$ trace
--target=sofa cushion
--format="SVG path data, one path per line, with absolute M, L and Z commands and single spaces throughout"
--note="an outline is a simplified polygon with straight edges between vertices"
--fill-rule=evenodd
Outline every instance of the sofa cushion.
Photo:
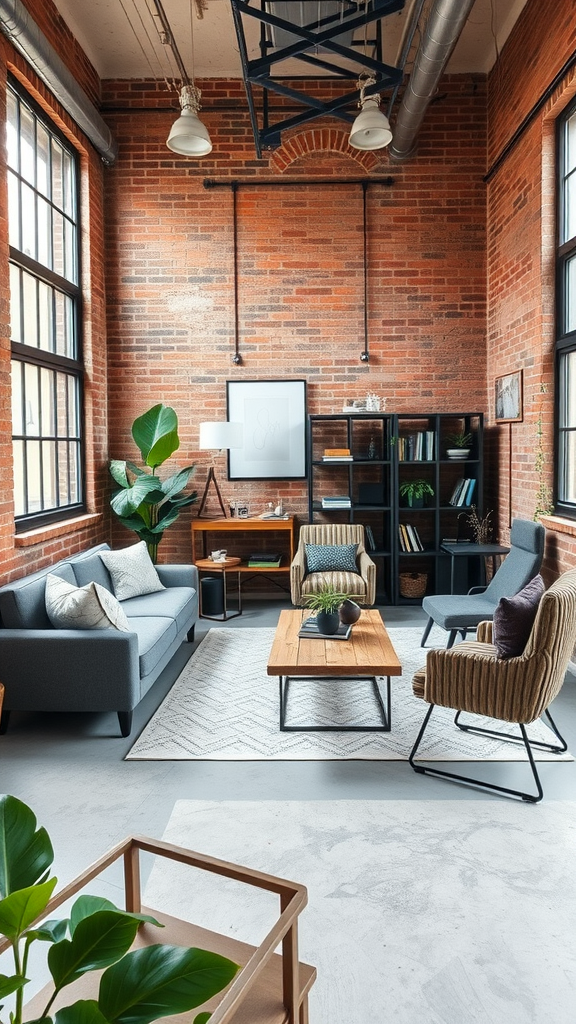
M 104 587 L 111 593 L 113 593 L 113 587 L 111 577 L 101 557 L 101 552 L 97 552 L 85 558 L 71 561 L 76 581 L 78 586 L 84 586 L 91 582 L 95 582 Z
M 493 642 L 500 658 L 516 657 L 522 654 L 527 643 L 533 626 L 541 599 L 545 591 L 545 586 L 541 575 L 537 575 L 517 594 L 511 597 L 502 597 L 495 609 L 493 623 Z
M 116 598 L 105 588 L 94 582 L 80 588 L 50 573 L 46 576 L 45 596 L 46 610 L 51 623 L 57 629 L 98 629 L 113 628 L 126 632 L 131 631 L 125 614 Z
M 164 589 L 148 553 L 145 541 L 142 541 L 127 548 L 116 551 L 102 551 L 101 557 L 110 574 L 114 593 L 118 600 L 123 600 L 160 591 Z
M 130 620 L 134 617 L 156 617 L 161 616 L 174 619 L 179 633 L 184 628 L 188 629 L 195 616 L 197 600 L 196 592 L 187 587 L 171 587 L 160 592 L 132 598 L 122 602 L 122 608 Z
M 139 672 L 141 680 L 153 672 L 158 664 L 178 635 L 176 625 L 173 619 L 160 617 L 134 617 L 130 619 L 130 629 L 137 634 L 139 654 Z
M 59 577 L 74 585 L 75 579 L 72 567 L 65 561 L 54 566 L 40 571 L 6 585 L 0 589 L 0 613 L 4 627 L 12 629 L 52 629 L 46 610 L 45 599 L 46 578 L 49 572 Z
M 356 561 L 358 544 L 326 545 L 305 544 L 307 569 L 309 573 L 338 571 L 351 573 L 358 572 Z

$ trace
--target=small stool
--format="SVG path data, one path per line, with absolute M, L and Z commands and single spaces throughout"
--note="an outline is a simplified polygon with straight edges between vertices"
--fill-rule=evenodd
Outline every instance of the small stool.
M 224 561 L 216 562 L 209 558 L 199 559 L 195 563 L 201 577 L 203 573 L 216 574 L 221 572 L 223 585 L 223 613 L 218 615 L 210 615 L 204 614 L 202 606 L 202 589 L 200 585 L 200 617 L 219 621 L 224 621 L 242 614 L 241 583 L 241 576 L 240 569 L 241 559 L 237 557 L 228 557 Z M 236 572 L 237 578 L 237 588 L 238 608 L 229 614 L 227 606 L 227 574 Z

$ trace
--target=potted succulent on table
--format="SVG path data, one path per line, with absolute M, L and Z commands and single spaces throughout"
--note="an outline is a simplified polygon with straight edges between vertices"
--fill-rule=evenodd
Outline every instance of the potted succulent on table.
M 32 972 L 29 957 L 31 945 L 38 940 L 46 943 L 48 966 L 54 987 L 40 1016 L 33 1015 L 36 1024 L 147 1024 L 160 1018 L 189 1011 L 224 989 L 238 972 L 238 965 L 214 952 L 174 945 L 158 944 L 130 950 L 138 929 L 143 922 L 158 924 L 151 916 L 119 910 L 109 899 L 81 894 L 71 907 L 69 920 L 39 920 L 45 913 L 57 881 L 50 873 L 54 852 L 46 829 L 37 827 L 36 817 L 28 806 L 13 796 L 2 795 L 0 801 L 0 945 L 12 947 L 14 959 L 13 974 L 0 974 L 0 1012 L 9 996 L 15 1005 L 9 1017 L 12 1024 L 30 1020 L 24 1008 L 24 989 Z M 66 986 L 92 971 L 102 971 L 95 999 L 71 999 L 71 1004 L 55 1010 L 54 1001 Z M 211 1014 L 202 1012 L 195 1016 L 195 1024 L 205 1024 Z
M 305 596 L 305 605 L 316 612 L 318 631 L 328 635 L 335 634 L 338 630 L 340 623 L 339 609 L 342 603 L 348 599 L 348 595 L 339 591 L 332 585 L 327 583 L 316 592 Z
M 449 459 L 466 459 L 469 457 L 472 440 L 472 434 L 463 430 L 447 435 L 447 455 Z
M 411 508 L 422 508 L 428 495 L 433 496 L 434 492 L 433 488 L 430 483 L 422 478 L 418 478 L 413 480 L 403 482 L 400 486 L 399 490 L 401 497 L 405 499 L 407 506 Z

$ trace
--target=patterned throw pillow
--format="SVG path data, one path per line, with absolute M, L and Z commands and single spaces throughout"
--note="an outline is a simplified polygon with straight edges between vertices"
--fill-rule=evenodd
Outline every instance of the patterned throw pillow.
M 356 562 L 358 544 L 332 545 L 323 545 L 305 544 L 307 569 L 309 573 L 336 571 L 352 572 L 358 574 L 358 570 Z
M 502 597 L 494 613 L 493 626 L 493 642 L 500 658 L 516 657 L 522 654 L 529 638 L 532 627 L 536 617 L 540 601 L 545 591 L 545 586 L 541 575 L 537 575 L 526 586 L 522 591 L 512 597 Z
M 125 614 L 117 600 L 108 590 L 97 583 L 93 582 L 79 588 L 51 573 L 46 576 L 46 593 L 45 598 L 47 615 L 54 627 L 60 629 L 94 629 L 113 628 L 130 633 L 130 627 Z
M 100 555 L 110 574 L 115 595 L 118 600 L 125 600 L 129 598 L 141 596 L 165 589 L 151 560 L 145 542 L 142 541 L 127 548 L 116 551 L 102 551 Z

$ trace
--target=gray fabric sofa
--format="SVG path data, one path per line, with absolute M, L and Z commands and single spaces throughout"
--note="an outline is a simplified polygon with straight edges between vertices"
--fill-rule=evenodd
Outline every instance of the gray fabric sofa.
M 112 629 L 53 629 L 44 608 L 46 575 L 51 572 L 77 587 L 95 581 L 113 592 L 111 579 L 99 553 L 110 549 L 107 544 L 102 544 L 0 588 L 0 677 L 6 689 L 0 731 L 6 732 L 10 711 L 117 712 L 122 736 L 130 735 L 133 711 L 185 639 L 192 639 L 198 617 L 198 572 L 193 565 L 157 565 L 158 576 L 167 589 L 120 602 L 133 631 L 128 633 Z

